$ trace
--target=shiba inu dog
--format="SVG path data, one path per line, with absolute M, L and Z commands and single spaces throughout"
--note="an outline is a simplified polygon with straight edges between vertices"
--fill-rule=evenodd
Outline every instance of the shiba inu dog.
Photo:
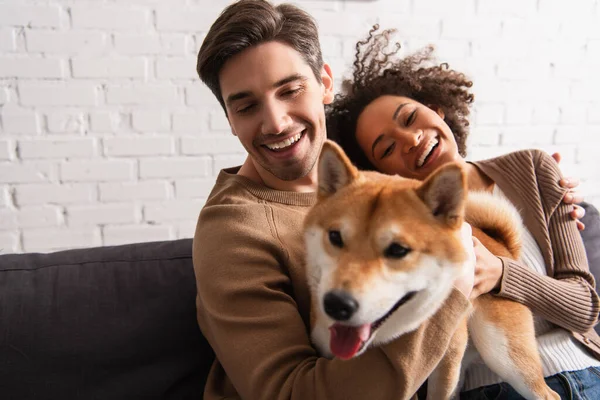
M 347 359 L 358 356 L 371 346 L 381 345 L 415 329 L 439 309 L 452 290 L 454 280 L 461 275 L 467 263 L 474 262 L 474 255 L 465 248 L 464 221 L 470 223 L 474 235 L 495 255 L 519 258 L 521 219 L 512 205 L 486 194 L 468 193 L 465 173 L 458 164 L 448 164 L 438 169 L 423 182 L 371 172 L 359 172 L 335 143 L 329 141 L 324 144 L 318 163 L 319 185 L 317 202 L 305 219 L 305 242 L 307 254 L 307 276 L 311 294 L 311 339 L 323 356 Z M 445 355 L 429 379 L 428 399 L 449 399 L 455 394 L 461 371 L 461 364 L 469 339 L 489 367 L 527 399 L 556 399 L 560 397 L 545 384 L 535 338 L 532 314 L 528 308 L 519 303 L 486 294 L 473 301 L 472 313 L 456 331 Z

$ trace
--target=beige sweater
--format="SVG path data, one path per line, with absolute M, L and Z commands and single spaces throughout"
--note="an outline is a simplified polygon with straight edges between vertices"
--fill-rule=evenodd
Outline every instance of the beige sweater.
M 205 206 L 200 215 L 194 241 L 194 261 L 198 293 L 197 304 L 199 325 L 218 357 L 209 375 L 204 399 L 328 399 L 407 399 L 414 394 L 443 356 L 453 332 L 470 305 L 459 291 L 453 291 L 446 304 L 431 320 L 416 331 L 382 347 L 368 350 L 358 358 L 349 361 L 331 360 L 318 357 L 309 340 L 309 292 L 304 275 L 302 229 L 304 216 L 315 200 L 314 194 L 275 191 L 258 185 L 243 177 L 235 175 L 236 169 L 221 172 Z
M 462 294 L 454 290 L 442 309 L 427 323 L 414 332 L 350 361 L 330 360 L 318 357 L 309 340 L 309 293 L 303 272 L 301 228 L 304 216 L 314 201 L 314 194 L 274 191 L 235 174 L 235 169 L 222 171 L 200 215 L 194 241 L 194 262 L 198 292 L 197 304 L 199 325 L 217 355 L 206 386 L 205 399 L 241 398 L 246 399 L 404 399 L 412 396 L 441 359 L 454 330 L 468 308 L 468 303 Z M 561 204 L 564 191 L 558 186 L 559 172 L 552 158 L 536 151 L 526 151 L 474 164 L 496 182 L 521 211 L 525 223 L 542 249 L 549 272 L 546 278 L 513 261 L 503 258 L 505 270 L 500 295 L 523 302 L 546 319 L 568 329 L 596 355 L 600 354 L 600 339 L 591 329 L 598 315 L 599 305 L 578 230 L 568 216 L 569 207 Z

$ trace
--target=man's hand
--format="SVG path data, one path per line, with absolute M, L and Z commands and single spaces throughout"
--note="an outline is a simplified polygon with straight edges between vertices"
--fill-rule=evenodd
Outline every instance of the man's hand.
M 584 217 L 585 213 L 585 209 L 576 204 L 583 202 L 583 196 L 578 192 L 574 189 L 579 186 L 580 181 L 576 178 L 568 177 L 569 178 L 564 178 L 559 181 L 559 185 L 564 188 L 569 189 L 562 200 L 566 204 L 573 204 L 573 209 L 570 213 L 570 215 L 576 222 L 579 230 L 584 230 L 585 226 L 580 220 Z M 552 156 L 558 164 L 562 158 L 560 153 L 555 153 Z

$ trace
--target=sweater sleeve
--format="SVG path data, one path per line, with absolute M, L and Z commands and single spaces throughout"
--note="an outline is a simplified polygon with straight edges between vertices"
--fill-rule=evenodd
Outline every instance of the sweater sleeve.
M 600 307 L 598 296 L 594 288 L 594 279 L 589 271 L 583 243 L 575 222 L 569 215 L 571 207 L 562 201 L 564 191 L 557 185 L 561 175 L 557 165 L 549 155 L 541 151 L 536 153 L 536 173 L 541 199 L 547 218 L 547 225 L 554 264 L 546 270 L 553 271 L 553 276 L 540 275 L 521 263 L 501 256 L 504 269 L 499 295 L 523 303 L 547 320 L 569 330 L 583 334 L 596 324 Z M 553 208 L 547 204 L 559 204 Z
M 386 345 L 366 351 L 363 355 L 349 361 L 331 360 L 319 357 L 309 341 L 308 330 L 297 307 L 289 275 L 285 270 L 282 255 L 266 229 L 255 228 L 268 226 L 268 221 L 257 219 L 238 221 L 216 214 L 201 216 L 194 240 L 194 265 L 198 290 L 197 305 L 199 326 L 214 350 L 220 365 L 235 389 L 221 382 L 209 380 L 205 394 L 207 400 L 237 395 L 244 399 L 375 399 L 406 399 L 412 397 L 441 359 L 455 330 L 469 308 L 469 301 L 455 289 L 437 314 L 417 330 L 401 337 Z M 233 222 L 236 230 L 227 229 Z M 214 366 L 211 373 L 218 375 Z

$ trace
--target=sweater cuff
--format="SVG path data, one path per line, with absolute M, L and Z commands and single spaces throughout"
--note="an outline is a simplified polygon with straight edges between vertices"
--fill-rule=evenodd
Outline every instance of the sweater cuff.
M 502 261 L 503 271 L 500 286 L 494 293 L 494 295 L 511 299 L 521 302 L 523 302 L 525 293 L 527 289 L 523 287 L 524 275 L 528 275 L 532 272 L 523 268 L 518 262 L 506 257 L 497 257 Z

